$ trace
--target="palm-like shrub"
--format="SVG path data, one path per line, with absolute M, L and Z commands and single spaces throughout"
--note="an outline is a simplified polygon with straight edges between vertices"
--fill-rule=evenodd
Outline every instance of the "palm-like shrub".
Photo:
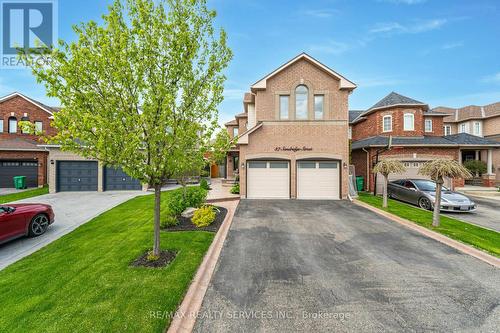
M 469 170 L 456 161 L 444 159 L 437 159 L 426 163 L 420 168 L 419 173 L 423 175 L 428 176 L 434 181 L 436 182 L 436 190 L 432 225 L 437 228 L 440 224 L 440 219 L 441 195 L 444 178 L 461 178 L 468 179 L 473 177 Z
M 403 173 L 406 169 L 403 164 L 399 161 L 390 159 L 386 159 L 377 163 L 373 169 L 373 173 L 380 173 L 384 176 L 383 197 L 383 207 L 386 208 L 387 206 L 387 197 L 388 175 L 395 173 Z

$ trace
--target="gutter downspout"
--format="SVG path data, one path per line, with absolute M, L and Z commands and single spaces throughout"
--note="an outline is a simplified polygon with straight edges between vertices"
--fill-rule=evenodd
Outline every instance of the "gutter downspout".
M 366 189 L 370 190 L 369 189 L 370 179 L 370 155 L 368 150 L 365 149 L 367 148 L 362 148 L 362 152 L 363 150 L 366 154 L 366 164 L 367 170 L 366 179 L 367 177 L 366 185 Z

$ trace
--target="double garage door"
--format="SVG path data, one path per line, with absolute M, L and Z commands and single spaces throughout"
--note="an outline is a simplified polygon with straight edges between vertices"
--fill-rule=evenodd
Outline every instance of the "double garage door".
M 98 191 L 98 179 L 99 175 L 98 168 L 98 163 L 94 161 L 57 161 L 57 192 L 70 191 Z M 140 190 L 142 187 L 140 182 L 124 173 L 121 169 L 117 169 L 106 167 L 104 170 L 104 178 L 103 180 L 104 190 Z
M 340 198 L 340 186 L 339 165 L 339 161 L 298 161 L 296 167 L 297 199 L 326 199 L 331 200 Z M 290 198 L 290 184 L 291 180 L 290 171 L 290 161 L 249 161 L 247 164 L 247 198 L 252 199 L 286 199 Z
M 10 188 L 14 187 L 13 177 L 18 176 L 26 176 L 26 183 L 27 187 L 38 187 L 38 161 L 20 161 L 0 160 L 0 188 Z

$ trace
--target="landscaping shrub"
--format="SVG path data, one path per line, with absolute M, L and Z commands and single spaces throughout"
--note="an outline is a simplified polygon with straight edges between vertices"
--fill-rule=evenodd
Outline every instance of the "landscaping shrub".
M 195 211 L 194 215 L 192 219 L 193 224 L 200 228 L 203 227 L 209 226 L 214 221 L 216 217 L 216 213 L 213 207 L 211 206 L 205 205 Z
M 230 190 L 230 193 L 235 194 L 239 194 L 240 192 L 240 186 L 239 184 L 235 184 Z
M 191 207 L 199 207 L 205 202 L 208 192 L 200 187 L 187 187 L 185 188 L 181 188 L 171 192 L 169 197 L 167 201 L 166 208 L 173 216 L 177 216 L 181 214 L 186 208 Z
M 466 168 L 474 175 L 478 174 L 479 175 L 485 174 L 487 171 L 487 166 L 485 162 L 484 161 L 476 160 L 471 160 L 463 162 L 463 166 Z
M 200 181 L 200 186 L 201 188 L 206 190 L 210 190 L 210 188 L 208 182 L 205 178 L 202 178 Z
M 158 255 L 154 255 L 153 251 L 149 251 L 146 257 L 147 261 L 155 261 L 159 259 L 160 257 Z
M 178 225 L 179 221 L 178 221 L 177 217 L 170 214 L 169 214 L 162 218 L 161 223 L 161 227 L 164 228 Z

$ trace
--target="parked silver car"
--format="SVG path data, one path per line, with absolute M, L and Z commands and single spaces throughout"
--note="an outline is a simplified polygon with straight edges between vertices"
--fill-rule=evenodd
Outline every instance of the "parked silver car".
M 428 210 L 432 210 L 434 206 L 436 184 L 434 181 L 418 179 L 399 179 L 388 184 L 388 197 L 417 205 L 422 208 Z M 450 190 L 443 186 L 441 204 L 441 211 L 454 212 L 469 212 L 477 210 L 477 205 L 471 199 L 464 195 Z

